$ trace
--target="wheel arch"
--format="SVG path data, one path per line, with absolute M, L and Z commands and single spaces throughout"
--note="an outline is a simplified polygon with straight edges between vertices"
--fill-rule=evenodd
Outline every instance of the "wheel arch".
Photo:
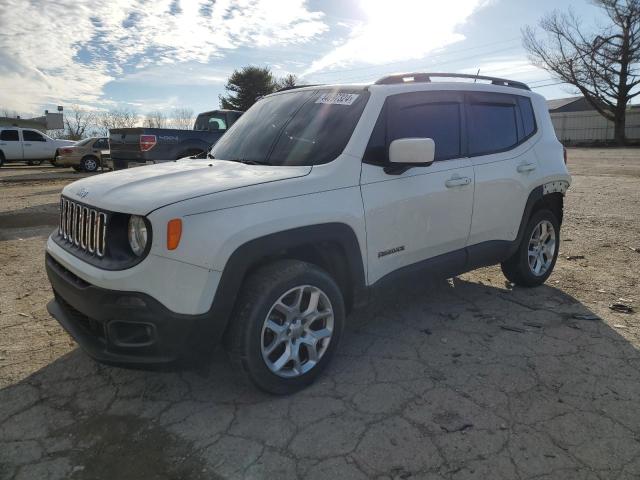
M 553 192 L 545 193 L 545 185 L 539 185 L 531 191 L 527 200 L 516 239 L 513 243 L 512 249 L 515 250 L 522 240 L 527 223 L 533 214 L 537 211 L 544 208 L 551 210 L 556 216 L 560 224 L 562 224 L 564 205 L 564 195 L 560 192 Z
M 232 253 L 226 263 L 213 301 L 211 313 L 214 318 L 224 323 L 226 329 L 239 292 L 246 278 L 257 269 L 271 262 L 283 259 L 295 259 L 313 264 L 327 271 L 336 281 L 343 292 L 347 312 L 366 301 L 365 271 L 360 247 L 355 233 L 350 226 L 340 223 L 327 223 L 296 228 L 271 234 L 251 240 L 240 246 Z

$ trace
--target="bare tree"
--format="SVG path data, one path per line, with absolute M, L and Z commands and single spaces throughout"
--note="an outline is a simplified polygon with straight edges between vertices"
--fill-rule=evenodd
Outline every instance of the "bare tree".
M 131 128 L 137 126 L 139 123 L 139 116 L 135 111 L 125 108 L 123 109 L 114 109 L 107 112 L 102 112 L 99 116 L 97 122 L 101 135 L 108 136 L 110 129 L 121 128 Z
M 564 13 L 554 12 L 542 18 L 538 26 L 546 33 L 546 39 L 538 39 L 536 30 L 528 26 L 523 30 L 524 44 L 533 63 L 549 72 L 560 80 L 576 87 L 593 107 L 604 117 L 614 123 L 614 134 L 616 143 L 625 144 L 626 109 L 630 101 L 640 93 L 640 77 L 637 68 L 640 57 L 640 0 L 593 0 L 594 4 L 603 9 L 609 19 L 608 25 L 600 28 L 599 32 L 588 32 L 584 29 L 580 20 L 573 12 Z
M 167 120 L 166 116 L 163 112 L 159 111 L 152 111 L 147 114 L 144 123 L 145 126 L 151 128 L 166 128 L 167 124 Z
M 79 140 L 85 137 L 86 133 L 95 125 L 95 114 L 84 109 L 74 104 L 69 110 L 65 111 L 64 120 L 65 131 L 64 135 L 71 140 Z
M 194 115 L 193 110 L 186 108 L 176 108 L 172 110 L 171 115 L 169 121 L 171 128 L 182 129 L 187 130 L 193 128 L 194 119 Z

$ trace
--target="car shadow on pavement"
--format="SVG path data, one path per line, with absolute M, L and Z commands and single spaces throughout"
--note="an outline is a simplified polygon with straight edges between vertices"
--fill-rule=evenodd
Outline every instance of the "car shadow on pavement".
M 294 396 L 276 397 L 259 392 L 235 373 L 221 351 L 202 369 L 166 372 L 130 370 L 99 365 L 77 349 L 18 383 L 0 391 L 0 478 L 105 478 L 368 478 L 383 475 L 393 478 L 453 479 L 482 478 L 501 479 L 528 478 L 638 478 L 640 471 L 640 352 L 602 319 L 591 319 L 589 309 L 554 286 L 512 290 L 456 278 L 447 282 L 416 282 L 379 294 L 369 306 L 352 314 L 335 359 L 315 384 Z
M 47 238 L 52 231 L 57 228 L 60 216 L 58 201 L 53 203 L 41 204 L 10 211 L 0 211 L 0 241 L 13 240 L 20 238 L 42 237 Z

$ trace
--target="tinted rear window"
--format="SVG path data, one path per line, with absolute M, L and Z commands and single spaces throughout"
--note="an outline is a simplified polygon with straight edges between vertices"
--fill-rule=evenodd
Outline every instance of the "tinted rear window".
M 17 130 L 3 130 L 0 134 L 0 140 L 3 141 L 19 141 L 19 135 Z
M 515 105 L 505 104 L 472 103 L 467 106 L 468 118 L 468 127 L 469 155 L 480 155 L 503 151 L 515 146 L 518 142 L 517 122 Z

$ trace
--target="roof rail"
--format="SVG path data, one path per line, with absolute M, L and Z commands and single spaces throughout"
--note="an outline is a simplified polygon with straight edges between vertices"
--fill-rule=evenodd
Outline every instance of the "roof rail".
M 396 74 L 383 77 L 375 82 L 376 85 L 382 85 L 399 84 L 412 82 L 419 83 L 429 83 L 433 77 L 442 78 L 461 78 L 475 80 L 482 80 L 491 82 L 491 84 L 529 90 L 531 89 L 525 83 L 494 77 L 470 74 L 450 73 L 430 73 L 419 72 L 415 73 Z
M 302 84 L 298 85 L 285 87 L 279 89 L 274 92 L 275 93 L 291 90 L 307 87 L 323 86 L 325 84 Z

